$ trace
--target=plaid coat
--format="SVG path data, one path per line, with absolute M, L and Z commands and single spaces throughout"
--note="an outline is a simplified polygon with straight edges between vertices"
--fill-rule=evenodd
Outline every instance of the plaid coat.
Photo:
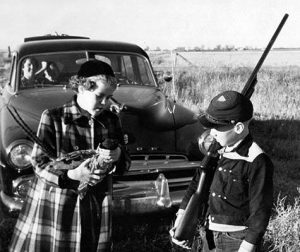
M 81 201 L 76 190 L 80 182 L 68 178 L 66 174 L 67 170 L 55 169 L 54 160 L 48 157 L 40 146 L 35 143 L 32 155 L 32 160 L 36 176 L 28 193 L 26 201 L 17 221 L 11 242 L 10 251 L 26 251 L 30 252 L 45 251 L 109 251 L 111 246 L 111 216 L 110 212 L 112 183 L 110 175 L 89 190 Z M 118 139 L 122 150 L 121 157 L 116 165 L 116 172 L 121 173 L 128 169 L 130 164 L 130 159 L 124 147 L 124 140 L 119 118 L 108 110 L 104 109 L 92 121 L 88 113 L 78 107 L 75 96 L 72 101 L 60 108 L 45 111 L 42 115 L 38 131 L 38 136 L 42 142 L 55 152 L 55 157 L 61 157 L 67 153 L 78 150 L 93 149 L 104 139 L 108 137 Z M 66 169 L 73 169 L 72 164 Z

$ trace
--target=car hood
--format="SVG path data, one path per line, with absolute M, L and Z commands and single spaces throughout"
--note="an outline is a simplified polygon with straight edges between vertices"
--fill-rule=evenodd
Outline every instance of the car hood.
M 173 130 L 189 124 L 195 123 L 197 116 L 194 112 L 178 104 L 174 101 L 169 100 L 161 91 L 160 89 L 146 86 L 140 87 L 142 86 L 137 87 L 133 85 L 134 86 L 122 86 L 118 88 L 114 96 L 119 102 L 126 105 L 127 111 L 129 113 L 134 113 L 138 114 L 141 119 L 146 127 L 153 128 L 157 130 Z
M 114 95 L 115 99 L 120 103 L 126 105 L 125 113 L 136 114 L 140 119 L 145 127 L 147 127 L 158 130 L 173 130 L 192 123 L 196 122 L 196 117 L 195 113 L 173 101 L 171 101 L 157 88 L 144 86 L 123 86 L 118 87 Z M 11 97 L 10 103 L 19 113 L 39 121 L 41 113 L 46 109 L 49 109 L 60 106 L 71 99 L 75 92 L 70 89 L 66 89 L 62 87 L 52 87 L 50 88 L 45 88 L 21 90 L 15 95 Z
M 60 106 L 72 98 L 73 95 L 75 94 L 73 90 L 61 88 L 50 88 L 23 90 L 19 92 L 15 95 L 11 97 L 9 105 L 13 107 L 17 110 L 20 115 L 24 115 L 29 117 L 32 119 L 40 120 L 41 113 L 46 109 L 49 109 Z

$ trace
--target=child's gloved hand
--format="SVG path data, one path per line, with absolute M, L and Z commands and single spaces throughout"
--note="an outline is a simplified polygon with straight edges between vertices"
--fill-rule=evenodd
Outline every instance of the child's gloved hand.
M 181 241 L 177 240 L 174 236 L 175 235 L 175 231 L 181 220 L 184 214 L 185 210 L 181 209 L 179 209 L 176 215 L 177 215 L 177 217 L 175 221 L 174 225 L 169 231 L 169 233 L 172 239 L 172 242 L 177 245 L 181 247 L 186 249 L 190 249 L 193 242 L 185 240 Z

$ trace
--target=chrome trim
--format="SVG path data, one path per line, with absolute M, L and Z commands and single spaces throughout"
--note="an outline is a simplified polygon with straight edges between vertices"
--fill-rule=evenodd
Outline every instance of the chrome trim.
M 16 179 L 12 181 L 13 191 L 14 194 L 16 194 L 21 197 L 21 194 L 20 196 L 17 189 L 19 185 L 25 183 L 30 180 L 33 180 L 34 179 L 34 175 L 23 175 L 25 176 L 21 176 Z
M 9 212 L 18 211 L 20 211 L 22 207 L 24 200 L 18 197 L 13 197 L 6 195 L 2 190 L 0 193 L 0 197 L 3 204 L 8 208 Z
M 6 166 L 0 159 L 0 166 L 3 168 L 7 167 Z
M 151 195 L 144 197 L 141 195 L 138 197 L 126 197 L 114 198 L 113 202 L 113 206 L 112 209 L 114 214 L 122 215 L 129 214 L 142 214 L 158 212 L 163 211 L 170 209 L 171 208 L 162 207 L 158 205 L 157 204 L 158 197 L 155 195 Z M 180 204 L 184 195 L 185 191 L 186 190 L 179 190 L 181 191 L 170 192 L 171 199 L 172 203 L 172 207 L 178 207 Z
M 134 196 L 130 197 L 126 196 L 122 197 L 114 198 L 113 203 L 113 212 L 117 214 L 128 214 L 128 213 L 132 214 L 151 213 L 164 210 L 167 210 L 167 208 L 158 206 L 157 203 L 157 195 L 150 195 L 145 197 L 142 195 L 135 197 Z M 7 195 L 1 190 L 0 194 L 1 202 L 8 208 L 9 212 L 20 211 L 24 202 L 25 201 L 21 199 L 16 197 L 11 197 Z M 172 202 L 172 206 L 176 207 L 180 204 L 186 190 L 179 190 L 181 191 L 171 192 L 170 194 Z
M 147 160 L 149 161 L 141 160 L 132 160 L 131 166 L 129 171 L 124 174 L 125 175 L 132 175 L 136 174 L 137 175 L 143 173 L 152 173 L 159 172 L 170 171 L 171 169 L 175 171 L 177 170 L 190 169 L 194 169 L 199 167 L 201 162 L 199 161 L 176 160 Z
M 174 161 L 179 160 L 188 160 L 188 159 L 185 155 L 177 154 L 134 154 L 130 155 L 132 161 L 140 161 L 145 160 L 143 161 L 153 160 L 151 161 L 160 160 L 158 161 L 163 160 L 169 161 L 170 160 Z

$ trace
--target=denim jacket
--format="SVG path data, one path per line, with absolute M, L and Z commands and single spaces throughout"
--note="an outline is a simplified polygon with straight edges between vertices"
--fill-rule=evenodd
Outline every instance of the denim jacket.
M 258 244 L 263 236 L 268 224 L 271 212 L 273 201 L 273 164 L 269 158 L 259 147 L 253 140 L 249 134 L 235 149 L 228 153 L 220 153 L 220 158 L 217 164 L 209 191 L 208 202 L 208 213 L 211 217 L 212 222 L 220 224 L 243 226 L 249 227 L 247 229 L 245 240 L 253 244 Z M 197 171 L 191 183 L 181 204 L 180 208 L 185 209 L 191 195 L 195 192 L 200 176 L 201 172 Z

